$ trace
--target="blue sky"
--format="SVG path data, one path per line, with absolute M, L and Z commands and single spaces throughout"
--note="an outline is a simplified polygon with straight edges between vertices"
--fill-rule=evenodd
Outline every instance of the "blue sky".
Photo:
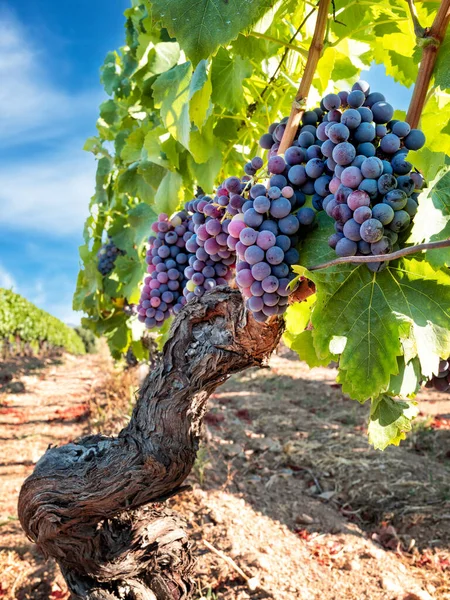
M 94 182 L 95 162 L 91 155 L 82 150 L 85 138 L 94 135 L 99 103 L 105 99 L 99 80 L 99 68 L 107 52 L 122 45 L 124 39 L 123 12 L 130 4 L 129 0 L 79 0 L 75 2 L 48 0 L 0 1 L 0 287 L 10 287 L 50 313 L 69 323 L 79 322 L 80 316 L 72 311 L 71 306 L 78 268 L 78 248 Z M 388 98 L 399 108 L 406 108 L 410 93 L 386 79 L 382 67 L 375 67 L 364 77 L 378 90 L 385 88 Z

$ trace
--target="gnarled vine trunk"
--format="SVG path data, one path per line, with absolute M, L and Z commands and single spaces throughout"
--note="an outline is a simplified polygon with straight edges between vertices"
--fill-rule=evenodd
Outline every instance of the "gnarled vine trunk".
M 66 446 L 49 448 L 21 489 L 19 500 L 19 518 L 24 529 L 45 555 L 54 557 L 60 566 L 74 599 L 97 600 L 176 600 L 190 597 L 193 561 L 189 543 L 182 520 L 164 506 L 163 501 L 180 490 L 194 463 L 208 396 L 232 374 L 253 366 L 260 366 L 278 344 L 283 328 L 281 319 L 273 319 L 267 324 L 257 323 L 246 310 L 239 291 L 222 286 L 189 303 L 173 323 L 170 338 L 164 348 L 162 359 L 144 383 L 130 422 L 116 437 L 88 436 Z M 305 280 L 296 294 L 297 301 L 313 293 Z

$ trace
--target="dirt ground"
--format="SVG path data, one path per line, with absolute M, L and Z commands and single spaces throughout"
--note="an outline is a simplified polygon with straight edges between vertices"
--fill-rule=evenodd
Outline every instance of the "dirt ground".
M 169 501 L 188 521 L 197 557 L 195 598 L 232 600 L 272 598 L 276 600 L 450 600 L 450 396 L 425 389 L 420 398 L 421 415 L 408 439 L 400 447 L 378 452 L 368 446 L 365 430 L 368 409 L 344 397 L 335 382 L 335 370 L 323 368 L 310 370 L 286 349 L 273 357 L 267 369 L 251 370 L 231 378 L 210 400 L 210 410 L 206 416 L 205 439 L 189 482 L 193 488 Z M 76 358 L 67 355 L 44 361 L 23 360 L 0 363 L 0 599 L 53 600 L 69 596 L 54 561 L 45 562 L 21 531 L 15 512 L 20 485 L 49 444 L 63 444 L 89 431 L 115 432 L 128 420 L 140 370 L 119 372 L 104 353 Z

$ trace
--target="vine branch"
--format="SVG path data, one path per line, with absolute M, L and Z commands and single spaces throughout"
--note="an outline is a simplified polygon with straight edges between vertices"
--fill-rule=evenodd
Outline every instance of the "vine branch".
M 424 243 L 398 250 L 389 254 L 381 255 L 360 256 L 342 257 L 334 259 L 330 261 L 309 267 L 306 267 L 308 271 L 314 271 L 342 264 L 382 262 L 393 260 L 427 250 L 432 250 L 441 248 L 450 247 L 450 239 L 441 241 Z
M 324 44 L 324 39 L 330 4 L 331 0 L 320 0 L 316 24 L 304 71 L 299 88 L 292 106 L 291 112 L 286 127 L 278 152 L 279 154 L 283 154 L 288 147 L 292 144 L 302 115 L 305 109 L 305 104 L 317 66 L 318 62 L 323 50 Z
M 417 128 L 426 100 L 427 93 L 439 50 L 445 35 L 450 19 L 450 0 L 442 0 L 435 18 L 430 29 L 426 29 L 421 37 L 423 46 L 423 50 L 422 57 L 414 90 L 406 118 L 406 120 L 412 128 Z M 408 4 L 415 9 L 412 0 L 408 0 Z

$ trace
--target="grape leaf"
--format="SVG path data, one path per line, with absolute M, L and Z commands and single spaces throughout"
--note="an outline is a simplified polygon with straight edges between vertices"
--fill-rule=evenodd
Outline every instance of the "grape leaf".
M 192 71 L 192 67 L 190 61 L 174 67 L 159 76 L 153 84 L 152 88 L 154 92 L 155 104 L 161 111 L 161 116 L 166 127 L 173 137 L 187 148 L 189 147 L 190 118 L 189 111 L 190 86 Z
M 447 168 L 443 174 L 442 173 L 431 183 L 430 188 L 421 193 L 419 200 L 419 207 L 409 241 L 416 243 L 429 242 L 448 239 L 450 236 L 450 168 Z M 441 249 L 434 249 L 425 253 L 427 259 L 433 267 L 438 268 L 445 266 L 450 266 L 450 248 L 443 248 Z
M 399 369 L 399 374 L 391 376 L 388 392 L 389 396 L 411 397 L 415 396 L 420 388 L 421 377 L 419 360 L 416 358 L 410 360 L 406 365 L 403 357 L 399 357 L 398 361 Z
M 371 273 L 365 265 L 355 266 L 347 265 L 307 272 L 302 267 L 294 267 L 297 272 L 310 278 L 316 285 L 317 301 L 312 316 L 314 346 L 320 359 L 337 350 L 329 345 L 336 336 L 348 338 L 340 356 L 339 381 L 343 386 L 343 391 L 359 401 L 377 397 L 388 389 L 390 377 L 399 373 L 397 357 L 404 353 L 404 346 L 408 346 L 409 358 L 419 357 L 423 374 L 429 376 L 436 371 L 440 357 L 450 356 L 450 276 L 442 271 L 436 272 L 423 261 L 405 259 L 391 264 L 385 271 L 377 274 Z M 300 256 L 303 264 L 315 264 L 333 257 L 333 250 L 325 248 L 329 218 L 325 215 L 319 215 L 320 228 L 308 236 Z
M 134 240 L 137 246 L 140 246 L 145 239 L 150 235 L 151 228 L 150 230 L 151 223 L 157 220 L 157 214 L 147 203 L 140 203 L 129 212 L 129 222 L 134 232 Z
M 368 428 L 369 442 L 373 445 L 375 449 L 384 450 L 387 446 L 392 445 L 398 446 L 402 440 L 406 438 L 406 433 L 412 429 L 411 420 L 417 416 L 418 410 L 416 403 L 409 402 L 402 400 L 396 400 L 384 395 L 372 401 L 371 411 Z
M 290 348 L 298 354 L 299 358 L 307 363 L 310 368 L 329 365 L 332 360 L 337 358 L 330 353 L 327 355 L 319 358 L 315 349 L 313 340 L 312 331 L 306 330 L 295 336 L 293 341 L 287 344 Z
M 152 0 L 152 6 L 154 14 L 177 40 L 187 55 L 195 64 L 200 60 L 206 58 L 215 52 L 219 46 L 224 46 L 236 37 L 239 33 L 258 21 L 265 12 L 275 4 L 275 0 L 247 0 L 243 2 L 216 0 L 199 0 L 195 2 L 188 0 Z
M 242 84 L 244 79 L 250 77 L 252 73 L 252 67 L 250 61 L 239 56 L 233 56 L 226 50 L 221 48 L 212 61 L 212 70 L 211 74 L 212 84 L 212 100 L 220 106 L 231 111 L 238 111 L 244 102 L 244 97 Z
M 190 116 L 191 120 L 197 127 L 200 131 L 206 120 L 211 104 L 211 97 L 212 89 L 211 80 L 207 70 L 207 61 L 200 61 L 195 70 L 192 79 L 190 89 Z
M 169 214 L 169 215 L 175 211 L 179 204 L 181 199 L 180 194 L 182 183 L 182 178 L 179 173 L 168 171 L 162 180 L 155 195 L 155 207 L 159 213 L 160 212 Z

